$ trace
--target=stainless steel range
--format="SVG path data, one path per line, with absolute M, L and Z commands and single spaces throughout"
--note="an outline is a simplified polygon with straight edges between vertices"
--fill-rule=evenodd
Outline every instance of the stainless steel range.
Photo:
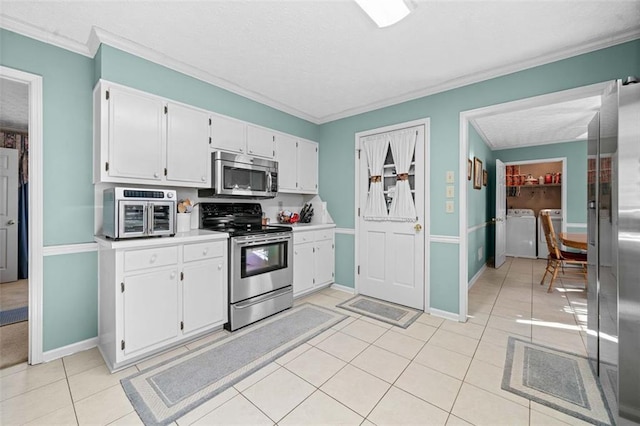
M 229 245 L 229 321 L 224 327 L 232 331 L 291 307 L 293 303 L 293 271 L 292 232 L 290 227 L 282 226 L 262 226 L 262 206 L 257 203 L 200 203 L 200 228 L 210 230 L 226 232 L 230 234 Z

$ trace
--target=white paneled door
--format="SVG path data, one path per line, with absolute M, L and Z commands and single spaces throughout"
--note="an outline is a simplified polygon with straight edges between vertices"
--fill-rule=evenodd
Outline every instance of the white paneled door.
M 496 160 L 496 173 L 495 192 L 496 196 L 495 200 L 496 204 L 495 209 L 495 242 L 494 265 L 495 268 L 499 268 L 506 260 L 506 198 L 505 175 L 505 165 L 501 160 Z
M 0 283 L 17 281 L 17 263 L 18 243 L 17 239 L 18 223 L 18 150 L 5 148 L 0 148 Z
M 358 183 L 359 187 L 358 240 L 358 293 L 421 310 L 424 310 L 425 296 L 425 219 L 425 125 L 410 127 L 415 138 L 415 147 L 408 173 L 398 172 L 391 148 L 386 151 L 382 175 L 378 177 L 376 172 L 372 177 L 368 165 L 367 154 L 363 144 L 368 139 L 377 135 L 359 137 L 359 160 Z M 365 219 L 365 210 L 371 182 L 382 181 L 384 194 L 387 207 L 387 212 L 401 180 L 408 180 L 415 206 L 415 219 L 402 219 L 394 218 L 371 220 Z M 384 133 L 390 136 L 395 130 Z M 406 130 L 400 128 L 399 133 Z

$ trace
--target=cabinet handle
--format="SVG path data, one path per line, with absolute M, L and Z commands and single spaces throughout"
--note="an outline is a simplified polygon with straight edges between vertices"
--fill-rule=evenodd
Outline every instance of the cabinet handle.
M 153 255 L 152 255 L 150 259 L 150 263 L 154 263 L 157 259 L 157 255 L 155 254 Z

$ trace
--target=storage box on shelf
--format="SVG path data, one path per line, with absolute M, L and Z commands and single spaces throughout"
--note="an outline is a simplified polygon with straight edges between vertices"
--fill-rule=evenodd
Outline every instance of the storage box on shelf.
M 200 236 L 195 243 L 188 238 L 175 239 L 159 238 L 154 241 L 146 240 L 119 242 L 98 238 L 100 279 L 99 284 L 99 347 L 109 369 L 115 371 L 154 353 L 158 352 L 211 331 L 227 322 L 227 246 L 226 235 L 220 236 L 215 234 L 208 239 Z M 192 231 L 197 235 L 201 231 Z
M 334 253 L 335 249 L 335 232 L 332 224 L 325 227 L 314 226 L 307 230 L 304 229 L 304 224 L 299 227 L 294 227 L 294 242 L 293 246 L 294 252 L 294 283 L 293 285 L 294 297 L 300 296 L 328 285 L 334 282 L 335 257 Z
M 106 81 L 100 80 L 94 90 L 94 182 L 135 183 L 170 186 L 193 187 L 208 186 L 210 181 L 210 161 L 207 154 L 210 131 L 209 112 L 140 91 Z
M 276 136 L 276 157 L 279 167 L 278 171 L 279 187 L 279 192 L 314 194 L 318 194 L 318 143 L 298 138 L 288 135 L 280 134 Z

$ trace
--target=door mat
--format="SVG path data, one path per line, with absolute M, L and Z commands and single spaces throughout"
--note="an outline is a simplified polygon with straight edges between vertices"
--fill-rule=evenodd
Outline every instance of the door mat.
M 346 316 L 332 310 L 309 304 L 303 304 L 264 320 L 205 346 L 181 355 L 121 380 L 124 390 L 140 417 L 146 425 L 165 425 L 171 423 L 195 408 L 284 354 L 343 320 Z
M 582 356 L 521 340 L 513 337 L 509 337 L 508 348 L 501 388 L 587 422 L 598 425 L 615 425 L 614 421 L 602 389 L 591 367 L 588 359 Z
M 358 295 L 341 303 L 336 306 L 365 316 L 397 326 L 402 328 L 406 328 L 414 322 L 423 312 L 415 309 L 377 299 L 362 295 Z
M 2 326 L 20 322 L 28 320 L 28 307 L 23 307 L 17 308 L 9 310 L 0 311 L 0 326 Z

